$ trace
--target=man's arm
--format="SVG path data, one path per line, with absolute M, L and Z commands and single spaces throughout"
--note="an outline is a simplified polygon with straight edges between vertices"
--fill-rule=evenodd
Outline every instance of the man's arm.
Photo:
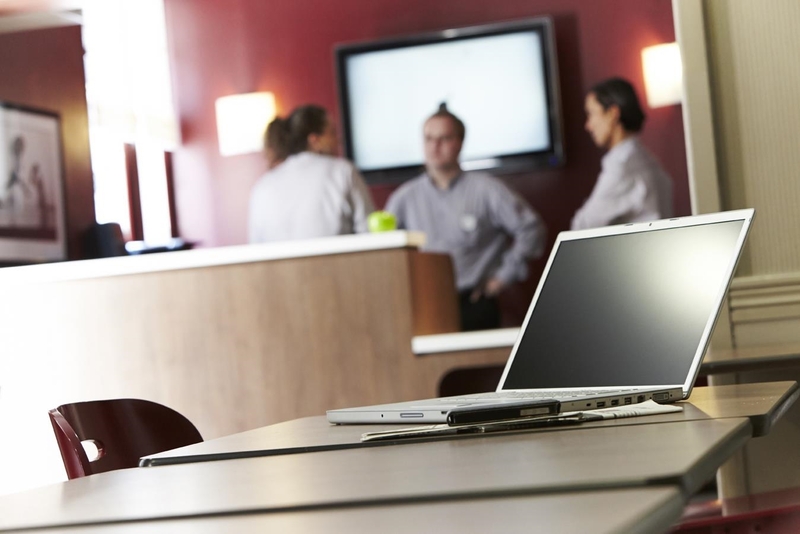
M 499 293 L 508 285 L 516 281 L 521 281 L 528 277 L 528 261 L 542 256 L 545 246 L 546 228 L 541 218 L 530 206 L 525 200 L 497 180 L 496 190 L 489 196 L 490 200 L 491 216 L 494 224 L 504 230 L 513 237 L 513 242 L 510 248 L 504 253 L 500 267 L 485 284 L 484 293 L 489 296 L 493 296 Z
M 403 200 L 403 195 L 400 189 L 398 189 L 391 194 L 387 201 L 384 210 L 391 213 L 395 216 L 398 230 L 402 229 L 406 229 L 406 222 L 404 217 Z

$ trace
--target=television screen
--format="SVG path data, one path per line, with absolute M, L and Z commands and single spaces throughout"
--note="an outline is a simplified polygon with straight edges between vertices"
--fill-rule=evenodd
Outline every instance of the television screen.
M 423 163 L 422 124 L 442 103 L 465 122 L 467 132 L 461 156 L 464 169 L 518 170 L 561 164 L 563 160 L 559 98 L 553 34 L 550 20 L 545 18 L 446 31 L 391 41 L 340 46 L 336 51 L 340 87 L 341 113 L 346 153 L 371 182 L 409 177 L 408 171 L 417 172 Z

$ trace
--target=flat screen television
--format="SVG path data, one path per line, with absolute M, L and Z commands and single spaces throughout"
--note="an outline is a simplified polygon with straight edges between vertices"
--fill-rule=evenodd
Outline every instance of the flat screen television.
M 548 17 L 448 30 L 397 39 L 337 46 L 335 51 L 345 152 L 370 182 L 402 181 L 418 173 L 423 161 L 422 123 L 443 104 L 466 123 L 466 136 L 461 155 L 464 170 L 490 169 L 494 172 L 513 172 L 561 165 L 564 160 L 558 75 L 553 24 Z

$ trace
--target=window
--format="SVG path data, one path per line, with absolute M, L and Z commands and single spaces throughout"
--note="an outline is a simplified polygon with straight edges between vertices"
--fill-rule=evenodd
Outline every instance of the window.
M 83 7 L 83 31 L 92 165 L 94 178 L 96 218 L 98 223 L 114 222 L 119 223 L 127 239 L 143 239 L 151 245 L 169 241 L 177 229 L 173 228 L 168 170 L 165 165 L 165 153 L 179 144 L 179 130 L 172 100 L 163 0 L 88 0 Z M 134 147 L 135 158 L 126 158 L 126 144 Z

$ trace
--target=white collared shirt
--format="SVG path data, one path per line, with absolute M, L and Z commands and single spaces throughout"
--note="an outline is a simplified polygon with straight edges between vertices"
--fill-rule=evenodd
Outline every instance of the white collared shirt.
M 637 136 L 632 136 L 617 144 L 603 157 L 601 172 L 590 196 L 575 214 L 570 225 L 573 230 L 667 218 L 672 215 L 672 181 L 655 158 L 641 143 Z
M 284 162 L 261 177 L 252 189 L 250 200 L 249 227 L 249 243 L 255 243 L 323 237 L 367 231 L 367 217 L 374 209 L 370 194 L 360 174 L 354 166 L 345 159 L 308 152 L 303 152 L 291 156 Z

